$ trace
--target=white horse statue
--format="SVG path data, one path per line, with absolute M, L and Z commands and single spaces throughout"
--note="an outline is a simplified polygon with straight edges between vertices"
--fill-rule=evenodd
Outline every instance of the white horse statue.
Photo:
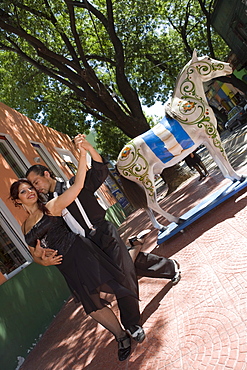
M 162 215 L 170 222 L 180 223 L 184 221 L 164 211 L 158 204 L 154 181 L 154 175 L 159 174 L 166 168 L 175 165 L 202 144 L 205 145 L 224 176 L 234 181 L 245 179 L 239 176 L 230 165 L 220 139 L 217 129 L 217 122 L 213 111 L 208 104 L 202 83 L 219 76 L 229 75 L 233 72 L 229 64 L 215 60 L 207 56 L 197 58 L 197 52 L 194 50 L 192 58 L 181 71 L 177 79 L 171 102 L 166 105 L 164 118 L 151 129 L 128 142 L 119 154 L 116 166 L 120 174 L 120 178 L 127 197 L 138 208 L 145 208 L 155 228 L 164 231 L 164 226 L 157 222 L 153 214 L 152 210 Z

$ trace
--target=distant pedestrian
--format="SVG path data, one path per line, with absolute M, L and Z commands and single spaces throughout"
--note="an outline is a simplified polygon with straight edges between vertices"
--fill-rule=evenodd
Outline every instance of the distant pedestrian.
M 205 166 L 202 161 L 200 156 L 195 151 L 191 153 L 184 159 L 186 164 L 187 164 L 190 169 L 196 169 L 200 175 L 200 177 L 198 181 L 200 181 L 204 178 L 209 175 L 209 174 Z M 204 170 L 204 174 L 203 172 Z

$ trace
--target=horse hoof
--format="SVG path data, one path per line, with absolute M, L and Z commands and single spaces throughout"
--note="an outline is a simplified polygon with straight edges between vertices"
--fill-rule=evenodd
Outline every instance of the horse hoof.
M 179 218 L 177 224 L 179 225 L 183 224 L 186 220 L 181 218 Z
M 233 182 L 234 183 L 239 181 L 240 183 L 245 181 L 246 179 L 246 177 L 242 175 L 240 179 L 239 180 L 235 179 L 232 180 Z
M 159 228 L 159 233 L 164 233 L 162 232 L 166 231 L 167 227 L 163 226 L 160 230 Z

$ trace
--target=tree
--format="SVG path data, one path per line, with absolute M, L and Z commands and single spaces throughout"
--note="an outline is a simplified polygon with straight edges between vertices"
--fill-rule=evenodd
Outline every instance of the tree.
M 122 44 L 116 33 L 114 21 L 114 14 L 111 1 L 106 0 L 106 15 L 88 2 L 82 1 L 57 0 L 52 4 L 45 0 L 35 1 L 6 1 L 1 5 L 0 14 L 1 39 L 0 46 L 2 50 L 13 52 L 40 71 L 67 88 L 66 94 L 70 94 L 69 99 L 77 102 L 84 114 L 90 114 L 100 121 L 109 123 L 114 122 L 128 137 L 133 137 L 150 128 L 142 111 L 140 101 L 136 92 L 131 86 L 125 74 L 125 58 Z M 103 62 L 109 62 L 110 68 L 115 68 L 114 81 L 114 89 L 108 85 L 108 81 L 104 82 L 103 69 L 105 68 Z M 93 42 L 100 43 L 101 33 L 106 40 L 106 44 L 111 41 L 111 45 L 107 47 L 107 53 L 95 54 Z M 92 34 L 92 30 L 95 25 L 99 37 L 97 41 L 95 37 L 86 42 L 87 31 Z M 91 25 L 89 25 L 90 17 L 92 17 Z M 107 33 L 107 39 L 103 32 Z
M 95 0 L 91 3 L 87 0 L 3 0 L 0 4 L 0 58 L 1 62 L 0 77 L 2 86 L 0 97 L 2 101 L 32 118 L 72 136 L 79 132 L 87 130 L 93 125 L 98 134 L 98 145 L 104 151 L 108 150 L 114 158 L 121 148 L 123 142 L 144 132 L 150 128 L 149 121 L 142 111 L 142 104 L 150 106 L 154 104 L 155 100 L 166 101 L 173 89 L 178 72 L 188 60 L 193 49 L 197 48 L 201 54 L 215 53 L 219 59 L 225 59 L 228 49 L 224 42 L 210 27 L 210 16 L 212 9 L 212 0 L 176 0 L 172 2 L 163 0 L 136 2 L 132 0 L 123 1 Z

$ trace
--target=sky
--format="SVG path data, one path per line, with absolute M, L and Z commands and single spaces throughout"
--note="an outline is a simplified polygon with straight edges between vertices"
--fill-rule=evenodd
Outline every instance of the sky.
M 142 107 L 145 113 L 149 116 L 153 116 L 162 117 L 163 119 L 164 115 L 164 104 L 163 104 L 160 102 L 156 102 L 153 106 L 149 108 L 145 106 Z

